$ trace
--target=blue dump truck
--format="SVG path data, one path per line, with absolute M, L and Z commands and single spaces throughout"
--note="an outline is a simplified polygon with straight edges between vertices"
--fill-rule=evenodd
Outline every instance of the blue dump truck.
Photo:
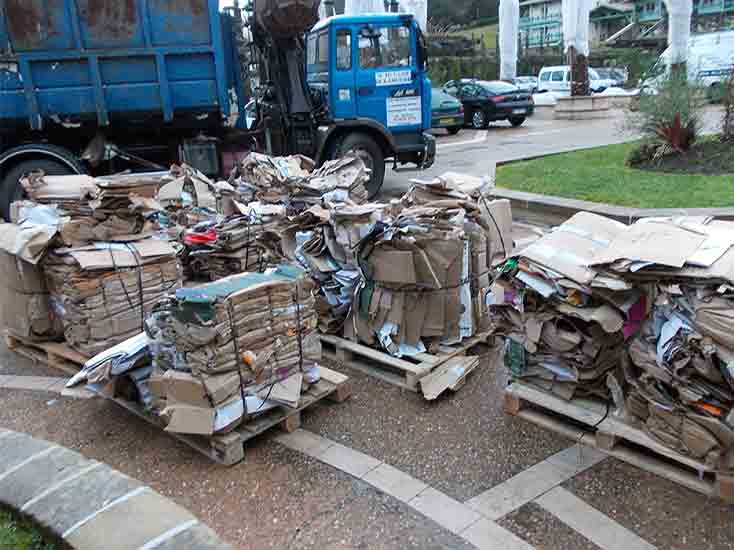
M 252 148 L 278 155 L 303 153 L 320 163 L 353 149 L 373 170 L 369 193 L 376 194 L 382 184 L 387 158 L 397 164 L 425 167 L 434 162 L 435 142 L 425 131 L 430 128 L 430 83 L 426 76 L 426 48 L 420 29 L 411 16 L 395 14 L 351 17 L 337 16 L 318 22 L 319 0 L 256 0 L 247 24 L 251 56 L 244 63 L 241 19 L 233 12 L 221 13 L 217 0 L 1 0 L 0 5 L 0 214 L 7 219 L 10 202 L 20 197 L 19 176 L 38 169 L 50 174 L 89 173 L 97 176 L 125 170 L 149 171 L 168 167 L 172 162 L 186 162 L 211 175 L 226 175 L 239 157 Z M 245 125 L 245 106 L 251 98 L 243 85 L 243 74 L 256 74 L 256 123 L 252 129 Z

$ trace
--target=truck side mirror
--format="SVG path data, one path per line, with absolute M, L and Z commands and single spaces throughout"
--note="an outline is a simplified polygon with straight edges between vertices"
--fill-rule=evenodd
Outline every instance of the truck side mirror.
M 419 26 L 415 26 L 417 42 L 416 46 L 417 56 L 416 63 L 417 61 L 417 67 L 422 70 L 426 70 L 428 61 L 428 51 L 424 34 L 422 32 Z

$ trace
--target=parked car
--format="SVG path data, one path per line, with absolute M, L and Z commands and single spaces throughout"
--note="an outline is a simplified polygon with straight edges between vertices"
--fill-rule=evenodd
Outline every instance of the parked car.
M 564 94 L 570 94 L 571 88 L 570 66 L 553 66 L 542 68 L 539 74 L 538 92 L 546 91 Z M 589 68 L 590 89 L 595 92 L 601 92 L 606 88 L 601 81 L 600 77 L 593 68 Z
M 465 123 L 476 129 L 486 128 L 490 121 L 507 120 L 515 127 L 522 125 L 527 117 L 533 115 L 534 105 L 531 94 L 521 90 L 513 84 L 501 81 L 461 80 L 447 82 L 443 87 L 443 91 L 454 96 L 463 103 Z
M 520 90 L 529 92 L 531 94 L 536 92 L 538 88 L 538 77 L 532 76 L 519 76 L 515 78 L 514 77 L 513 82 Z
M 439 89 L 434 89 L 432 92 L 432 128 L 445 128 L 449 134 L 454 135 L 460 131 L 464 124 L 464 108 L 461 102 L 457 99 Z
M 627 80 L 627 75 L 625 70 L 623 69 L 608 67 L 603 67 L 599 68 L 593 68 L 599 77 L 600 84 L 605 88 L 618 87 L 623 87 Z

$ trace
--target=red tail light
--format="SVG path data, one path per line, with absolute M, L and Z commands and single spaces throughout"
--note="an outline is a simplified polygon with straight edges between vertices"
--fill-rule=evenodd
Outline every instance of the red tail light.
M 506 96 L 494 96 L 492 99 L 492 101 L 496 103 L 500 103 L 506 100 L 507 99 Z
M 464 108 L 462 103 L 459 107 L 459 113 L 464 113 Z

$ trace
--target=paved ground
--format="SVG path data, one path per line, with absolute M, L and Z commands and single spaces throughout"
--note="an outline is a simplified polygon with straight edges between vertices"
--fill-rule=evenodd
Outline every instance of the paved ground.
M 481 131 L 465 129 L 455 136 L 448 136 L 441 130 L 435 130 L 438 146 L 436 161 L 433 167 L 424 172 L 404 172 L 396 173 L 388 168 L 382 194 L 383 198 L 399 196 L 409 188 L 411 178 L 439 175 L 447 171 L 463 172 L 475 175 L 485 174 L 495 162 L 513 160 L 536 155 L 555 153 L 575 149 L 625 142 L 636 138 L 637 134 L 629 128 L 624 111 L 611 111 L 608 118 L 589 121 L 556 121 L 548 114 L 541 113 L 528 119 L 520 128 L 514 128 L 507 122 L 494 122 L 487 130 Z M 706 133 L 716 131 L 720 126 L 721 112 L 718 107 L 707 107 L 704 113 L 703 129 Z
M 419 498 L 401 499 L 376 489 L 370 474 L 355 477 L 328 464 L 339 463 L 313 452 L 302 453 L 276 442 L 277 433 L 266 434 L 249 444 L 244 462 L 231 468 L 216 466 L 182 444 L 111 404 L 100 400 L 71 400 L 48 393 L 0 389 L 0 425 L 59 443 L 131 475 L 192 511 L 238 549 L 430 549 L 509 548 L 566 549 L 734 549 L 732 508 L 610 458 L 583 456 L 584 466 L 569 468 L 576 450 L 558 454 L 575 443 L 502 413 L 503 371 L 487 358 L 460 392 L 426 404 L 418 396 L 342 368 L 354 378 L 354 396 L 342 405 L 319 405 L 304 415 L 304 429 L 322 442 L 341 443 L 359 459 L 390 464 L 421 485 L 439 506 L 432 513 Z M 620 120 L 575 123 L 536 119 L 518 130 L 498 125 L 485 133 L 468 131 L 439 140 L 439 160 L 432 174 L 454 169 L 480 175 L 490 161 L 628 139 L 613 132 Z M 35 366 L 0 347 L 0 375 L 59 376 L 54 370 Z M 398 194 L 415 174 L 389 175 L 386 194 Z M 462 513 L 470 519 L 472 528 L 459 521 Z

